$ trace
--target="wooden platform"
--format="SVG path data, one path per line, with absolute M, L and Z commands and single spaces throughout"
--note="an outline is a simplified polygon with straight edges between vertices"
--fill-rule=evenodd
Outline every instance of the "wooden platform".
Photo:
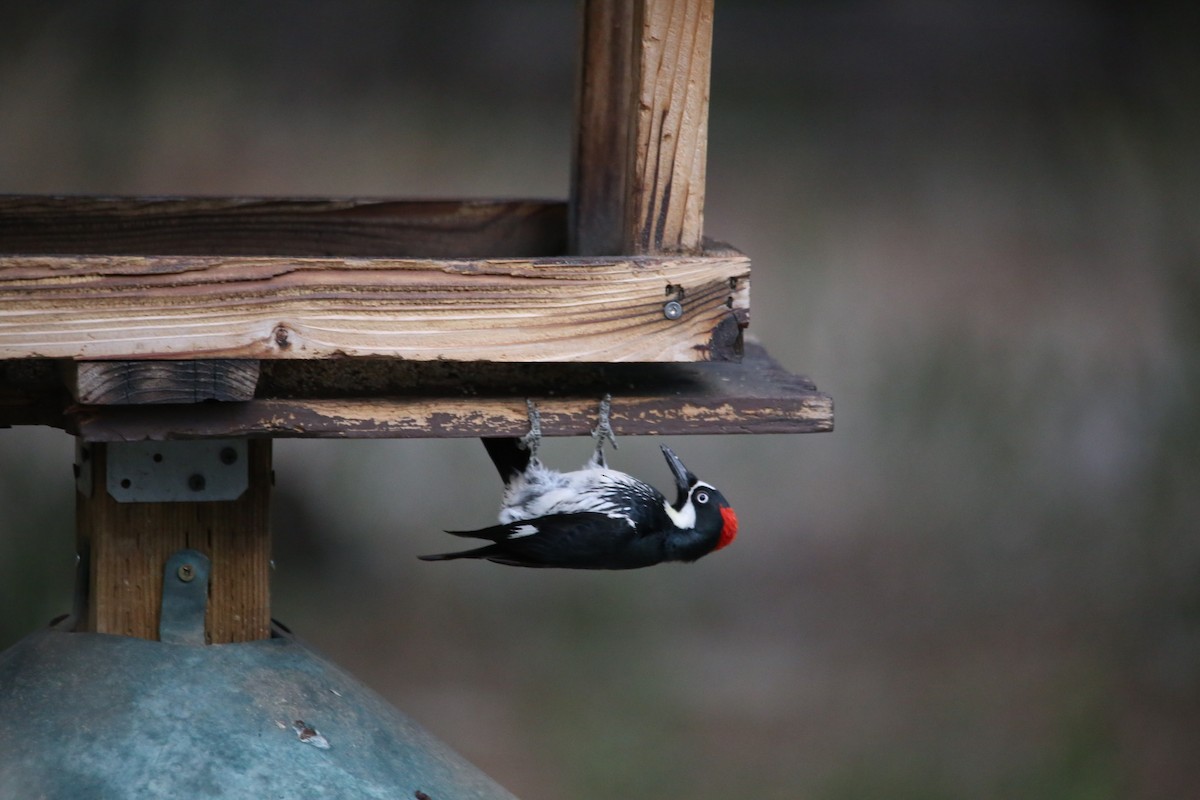
M 0 196 L 0 424 L 53 424 L 92 442 L 217 437 L 460 437 L 516 435 L 526 430 L 525 398 L 537 400 L 547 435 L 582 435 L 593 426 L 598 399 L 611 392 L 617 434 L 786 433 L 832 430 L 832 402 L 806 379 L 788 373 L 743 337 L 750 320 L 750 263 L 746 255 L 703 237 L 713 0 L 631 0 L 583 3 L 571 184 L 568 200 L 414 200 L 321 198 Z
M 71 396 L 62 375 L 73 374 L 72 366 L 48 361 L 0 363 L 0 424 L 43 424 L 61 428 L 90 441 L 108 441 L 245 436 L 321 438 L 435 438 L 519 435 L 527 430 L 525 397 L 533 398 L 541 409 L 543 432 L 549 436 L 586 435 L 594 424 L 598 400 L 606 393 L 613 394 L 612 421 L 617 435 L 728 433 L 801 433 L 833 430 L 832 400 L 805 378 L 787 373 L 759 345 L 749 344 L 742 363 L 672 364 L 522 364 L 411 362 L 372 359 L 264 362 L 252 398 L 240 402 L 79 404 Z M 127 386 L 112 399 L 129 398 Z M 232 380 L 241 381 L 245 375 L 235 370 Z

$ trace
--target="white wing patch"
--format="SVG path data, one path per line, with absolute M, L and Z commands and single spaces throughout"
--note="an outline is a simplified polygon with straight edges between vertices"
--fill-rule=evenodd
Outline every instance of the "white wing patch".
M 511 539 L 519 538 L 537 534 L 539 530 L 536 526 L 529 524 L 518 526 L 507 538 Z

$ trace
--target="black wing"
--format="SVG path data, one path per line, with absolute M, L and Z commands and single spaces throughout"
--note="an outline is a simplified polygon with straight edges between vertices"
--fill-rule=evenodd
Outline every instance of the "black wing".
M 490 539 L 493 544 L 471 550 L 418 557 L 428 561 L 467 558 L 481 558 L 504 564 L 518 566 L 596 569 L 625 569 L 647 566 L 661 562 L 664 556 L 661 538 L 641 536 L 622 518 L 612 518 L 601 513 L 579 513 L 552 515 L 464 532 L 448 531 L 454 535 Z

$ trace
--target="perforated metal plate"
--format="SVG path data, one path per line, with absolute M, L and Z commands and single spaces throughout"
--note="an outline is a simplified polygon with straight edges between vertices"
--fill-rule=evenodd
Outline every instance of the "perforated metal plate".
M 241 496 L 248 487 L 248 471 L 247 443 L 245 439 L 231 438 L 193 441 L 133 442 L 112 442 L 107 445 L 106 480 L 107 491 L 117 502 L 168 502 L 233 500 Z

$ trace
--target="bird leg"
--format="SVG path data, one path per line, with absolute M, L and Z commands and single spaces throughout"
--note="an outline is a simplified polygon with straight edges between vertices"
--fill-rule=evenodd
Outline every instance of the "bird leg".
M 531 460 L 536 459 L 542 435 L 540 421 L 540 414 L 533 400 L 526 398 L 528 419 L 530 428 L 529 432 L 519 438 L 519 445 L 529 451 Z
M 610 419 L 611 407 L 611 394 L 605 394 L 599 405 L 598 422 L 591 432 L 591 436 L 596 440 L 596 448 L 592 460 L 593 465 L 603 468 L 607 466 L 603 450 L 606 441 L 611 444 L 614 450 L 618 449 L 617 443 Z

